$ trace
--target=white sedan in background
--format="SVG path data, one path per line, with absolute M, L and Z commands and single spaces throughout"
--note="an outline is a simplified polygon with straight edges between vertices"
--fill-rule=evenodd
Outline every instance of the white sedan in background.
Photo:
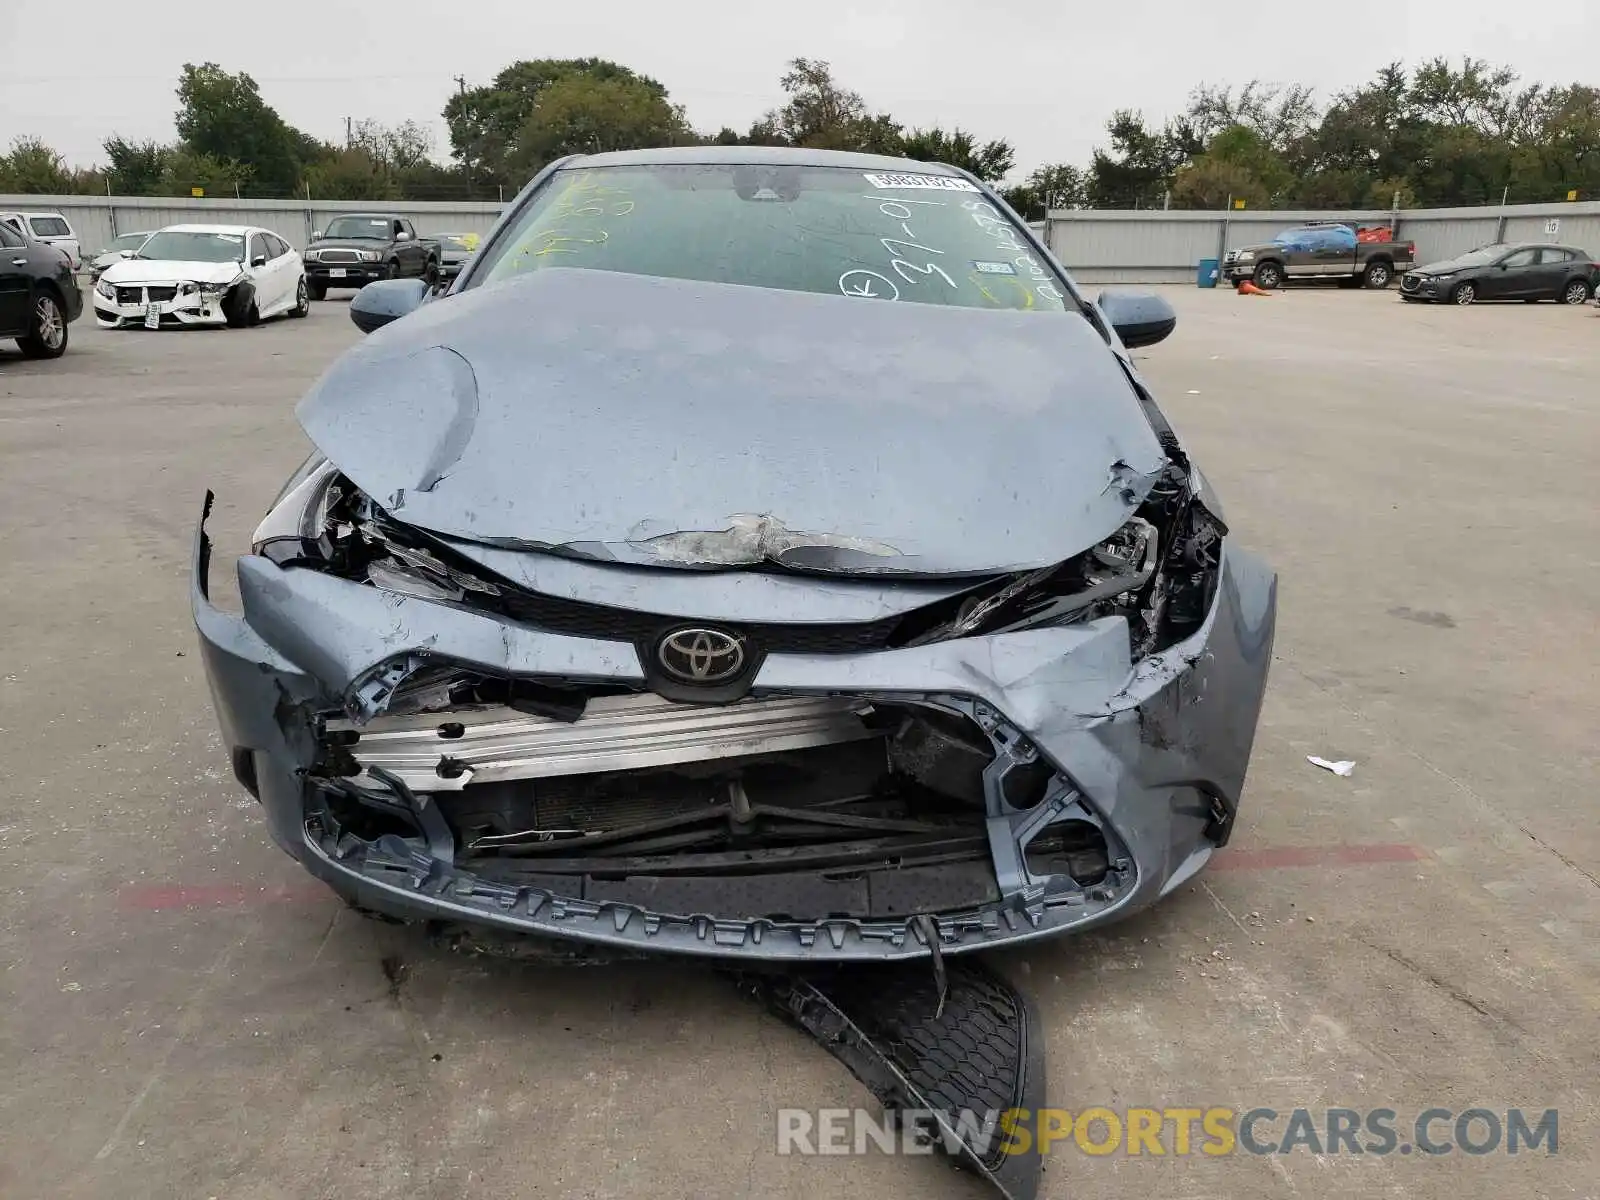
M 93 305 L 98 323 L 104 328 L 139 326 L 150 329 L 196 325 L 243 327 L 280 314 L 303 317 L 309 313 L 310 297 L 301 256 L 278 235 L 258 227 L 186 224 L 167 227 L 151 235 L 133 256 L 106 269 L 93 288 Z

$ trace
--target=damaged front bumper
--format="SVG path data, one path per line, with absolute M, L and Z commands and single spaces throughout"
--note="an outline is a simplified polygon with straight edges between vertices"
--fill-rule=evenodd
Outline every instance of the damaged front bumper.
M 1228 837 L 1244 780 L 1272 651 L 1277 579 L 1262 563 L 1225 542 L 1213 602 L 1192 635 L 1135 663 L 1121 617 L 859 653 L 766 653 L 738 704 L 688 705 L 655 696 L 636 644 L 555 632 L 452 604 L 423 600 L 249 554 L 237 563 L 243 617 L 222 612 L 208 600 L 210 547 L 202 519 L 195 546 L 192 603 L 213 700 L 237 778 L 262 802 L 275 841 L 350 902 L 388 915 L 584 942 L 625 952 L 661 952 L 776 962 L 882 961 L 978 950 L 1093 927 L 1147 906 L 1195 874 Z M 444 711 L 381 714 L 398 690 L 442 667 L 500 680 L 556 680 L 595 691 L 578 717 L 513 700 Z M 709 822 L 733 830 L 764 822 L 794 840 L 704 854 L 695 841 Z M 630 812 L 629 853 L 613 853 L 615 812 Z M 940 812 L 937 830 L 916 817 L 923 802 Z
M 157 288 L 117 287 L 115 298 L 108 298 L 96 290 L 93 297 L 94 316 L 101 328 L 135 327 L 222 326 L 227 324 L 223 289 L 179 291 L 175 285 Z

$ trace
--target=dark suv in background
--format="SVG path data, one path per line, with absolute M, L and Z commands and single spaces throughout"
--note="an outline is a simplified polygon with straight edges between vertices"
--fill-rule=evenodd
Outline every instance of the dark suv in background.
M 66 251 L 24 236 L 5 223 L 0 223 L 0 339 L 14 338 L 25 355 L 32 358 L 57 358 L 65 352 L 68 342 L 68 325 L 82 314 L 83 301 Z

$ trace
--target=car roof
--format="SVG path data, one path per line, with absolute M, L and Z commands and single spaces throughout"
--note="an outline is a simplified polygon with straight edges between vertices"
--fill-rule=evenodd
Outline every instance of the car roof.
M 963 172 L 944 164 L 931 163 L 894 156 L 788 147 L 736 146 L 690 146 L 609 152 L 578 157 L 572 165 L 601 167 L 633 165 L 783 165 L 840 167 L 858 170 L 922 174 L 966 178 Z
M 1511 253 L 1525 249 L 1533 249 L 1552 248 L 1575 253 L 1588 257 L 1588 252 L 1579 247 L 1564 243 L 1557 243 L 1545 241 L 1526 241 L 1517 243 L 1489 244 L 1479 249 L 1490 249 L 1501 248 Z
M 18 216 L 30 218 L 45 217 L 54 217 L 67 221 L 66 217 L 60 211 L 36 210 L 5 210 L 4 215 L 9 216 Z
M 185 224 L 166 225 L 156 232 L 212 233 L 217 234 L 243 235 L 259 232 L 268 232 L 259 227 L 238 225 L 204 224 Z

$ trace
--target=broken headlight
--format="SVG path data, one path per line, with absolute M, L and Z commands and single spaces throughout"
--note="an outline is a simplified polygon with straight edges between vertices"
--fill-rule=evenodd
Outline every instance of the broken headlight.
M 1058 564 L 1015 577 L 996 590 L 965 597 L 953 616 L 909 639 L 905 644 L 917 645 L 977 634 L 1011 632 L 1077 621 L 1132 609 L 1155 575 L 1159 564 L 1160 538 L 1154 524 L 1135 516 L 1114 534 L 1082 554 Z
M 329 535 L 329 509 L 335 497 L 338 470 L 325 460 L 309 459 L 286 486 L 252 535 L 252 552 L 282 565 L 317 553 L 318 545 Z
M 253 534 L 253 552 L 283 566 L 307 566 L 330 570 L 346 578 L 370 583 L 385 590 L 426 600 L 460 602 L 470 593 L 498 595 L 499 586 L 445 561 L 415 533 L 393 523 L 372 501 L 342 477 L 329 462 L 307 462 Z

